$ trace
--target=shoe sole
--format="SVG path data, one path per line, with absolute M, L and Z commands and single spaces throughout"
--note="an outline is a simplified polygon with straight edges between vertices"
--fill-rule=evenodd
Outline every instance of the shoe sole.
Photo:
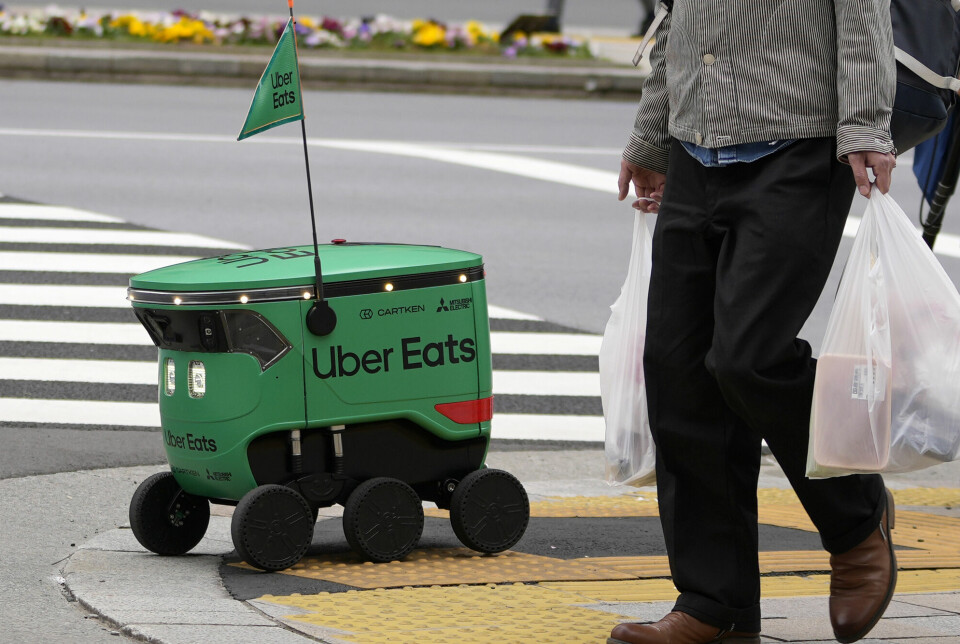
M 851 644 L 865 637 L 879 621 L 885 612 L 894 594 L 897 580 L 897 564 L 892 537 L 892 531 L 895 525 L 895 506 L 892 493 L 886 488 L 886 521 L 883 527 L 888 541 L 891 565 L 891 580 L 883 604 L 869 623 L 852 638 L 844 638 L 836 637 L 837 641 L 843 644 Z

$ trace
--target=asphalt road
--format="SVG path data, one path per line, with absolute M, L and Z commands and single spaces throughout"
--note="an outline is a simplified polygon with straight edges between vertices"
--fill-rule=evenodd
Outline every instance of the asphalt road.
M 601 331 L 626 269 L 633 218 L 630 207 L 616 201 L 615 173 L 635 107 L 627 102 L 573 101 L 366 93 L 306 92 L 306 128 L 309 139 L 330 144 L 310 146 L 310 162 L 320 240 L 342 237 L 352 241 L 397 241 L 465 248 L 485 256 L 489 301 L 576 328 Z M 0 81 L 3 119 L 0 137 L 0 192 L 16 198 L 88 209 L 160 229 L 204 234 L 259 248 L 309 242 L 311 234 L 303 155 L 298 124 L 280 127 L 242 142 L 235 141 L 254 90 Z M 597 190 L 577 187 L 557 167 L 547 181 L 517 175 L 541 160 L 606 172 Z M 425 157 L 441 146 L 453 146 L 452 158 L 442 161 Z M 490 162 L 494 170 L 464 164 Z M 503 154 L 487 158 L 478 152 Z
M 633 215 L 628 205 L 616 201 L 615 186 L 620 150 L 634 115 L 632 102 L 332 92 L 307 92 L 305 101 L 319 239 L 408 242 L 463 248 L 485 256 L 489 302 L 572 328 L 601 333 L 627 267 Z M 280 127 L 242 142 L 235 141 L 253 90 L 189 87 L 0 81 L 0 192 L 14 198 L 85 209 L 149 227 L 205 235 L 259 248 L 309 243 L 311 232 L 302 149 L 297 124 Z M 70 430 L 52 435 L 49 430 L 0 425 L 5 450 L 0 455 L 0 477 L 75 469 L 161 462 L 164 455 L 150 432 Z M 842 266 L 853 240 L 846 238 L 824 294 L 803 334 L 818 350 Z M 895 173 L 892 194 L 913 214 L 920 196 L 906 155 Z M 944 237 L 960 233 L 960 214 L 952 203 L 945 218 Z M 960 259 L 941 255 L 946 270 L 960 284 Z M 857 197 L 851 215 L 861 215 L 866 201 Z
M 574 328 L 601 333 L 625 274 L 633 216 L 629 207 L 616 201 L 615 174 L 636 106 L 631 102 L 332 92 L 307 92 L 305 100 L 312 177 L 320 240 L 340 237 L 356 241 L 395 241 L 443 245 L 481 253 L 486 260 L 489 301 Z M 3 81 L 0 85 L 0 191 L 17 198 L 89 209 L 155 228 L 211 235 L 258 248 L 310 241 L 309 212 L 299 126 L 289 124 L 243 142 L 236 142 L 253 90 Z M 845 239 L 833 277 L 805 332 L 814 347 L 818 348 L 843 260 L 851 247 Z M 894 176 L 892 194 L 912 217 L 919 203 L 919 191 L 906 154 Z M 948 208 L 943 233 L 960 233 L 956 201 Z M 960 283 L 960 259 L 940 256 L 947 271 Z M 850 214 L 861 216 L 866 201 L 857 196 Z

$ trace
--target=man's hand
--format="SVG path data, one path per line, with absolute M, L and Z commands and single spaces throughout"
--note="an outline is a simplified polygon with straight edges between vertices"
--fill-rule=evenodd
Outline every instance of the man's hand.
M 891 173 L 896 164 L 895 154 L 870 151 L 848 153 L 847 159 L 852 169 L 859 191 L 863 196 L 868 197 L 870 193 L 871 182 L 868 175 L 867 168 L 872 168 L 877 188 L 884 194 L 888 193 L 891 183 Z
M 659 204 L 662 198 L 666 179 L 664 174 L 646 169 L 633 164 L 621 159 L 621 168 L 618 181 L 619 191 L 619 200 L 624 200 L 629 193 L 631 182 L 634 186 L 638 198 L 632 205 L 635 209 L 650 213 L 656 213 L 659 209 Z

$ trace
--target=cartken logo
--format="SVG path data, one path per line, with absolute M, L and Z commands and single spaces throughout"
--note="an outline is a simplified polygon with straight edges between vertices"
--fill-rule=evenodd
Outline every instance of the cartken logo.
M 370 309 L 364 309 L 360 311 L 360 318 L 366 320 L 372 319 L 373 315 L 373 311 Z

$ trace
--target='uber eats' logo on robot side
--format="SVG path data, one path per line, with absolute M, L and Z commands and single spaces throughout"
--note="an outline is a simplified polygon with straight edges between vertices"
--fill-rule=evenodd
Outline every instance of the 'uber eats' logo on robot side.
M 217 447 L 216 441 L 203 436 L 198 436 L 188 433 L 184 436 L 174 434 L 169 430 L 164 429 L 164 440 L 166 445 L 177 448 L 201 452 L 217 452 Z
M 314 375 L 321 379 L 355 376 L 362 371 L 368 374 L 386 373 L 393 369 L 408 370 L 439 367 L 472 362 L 476 359 L 476 344 L 473 338 L 456 339 L 452 334 L 448 334 L 445 340 L 425 343 L 420 337 L 401 338 L 399 350 L 395 347 L 353 351 L 347 350 L 341 345 L 330 346 L 328 355 L 321 357 L 317 347 L 312 350 Z

